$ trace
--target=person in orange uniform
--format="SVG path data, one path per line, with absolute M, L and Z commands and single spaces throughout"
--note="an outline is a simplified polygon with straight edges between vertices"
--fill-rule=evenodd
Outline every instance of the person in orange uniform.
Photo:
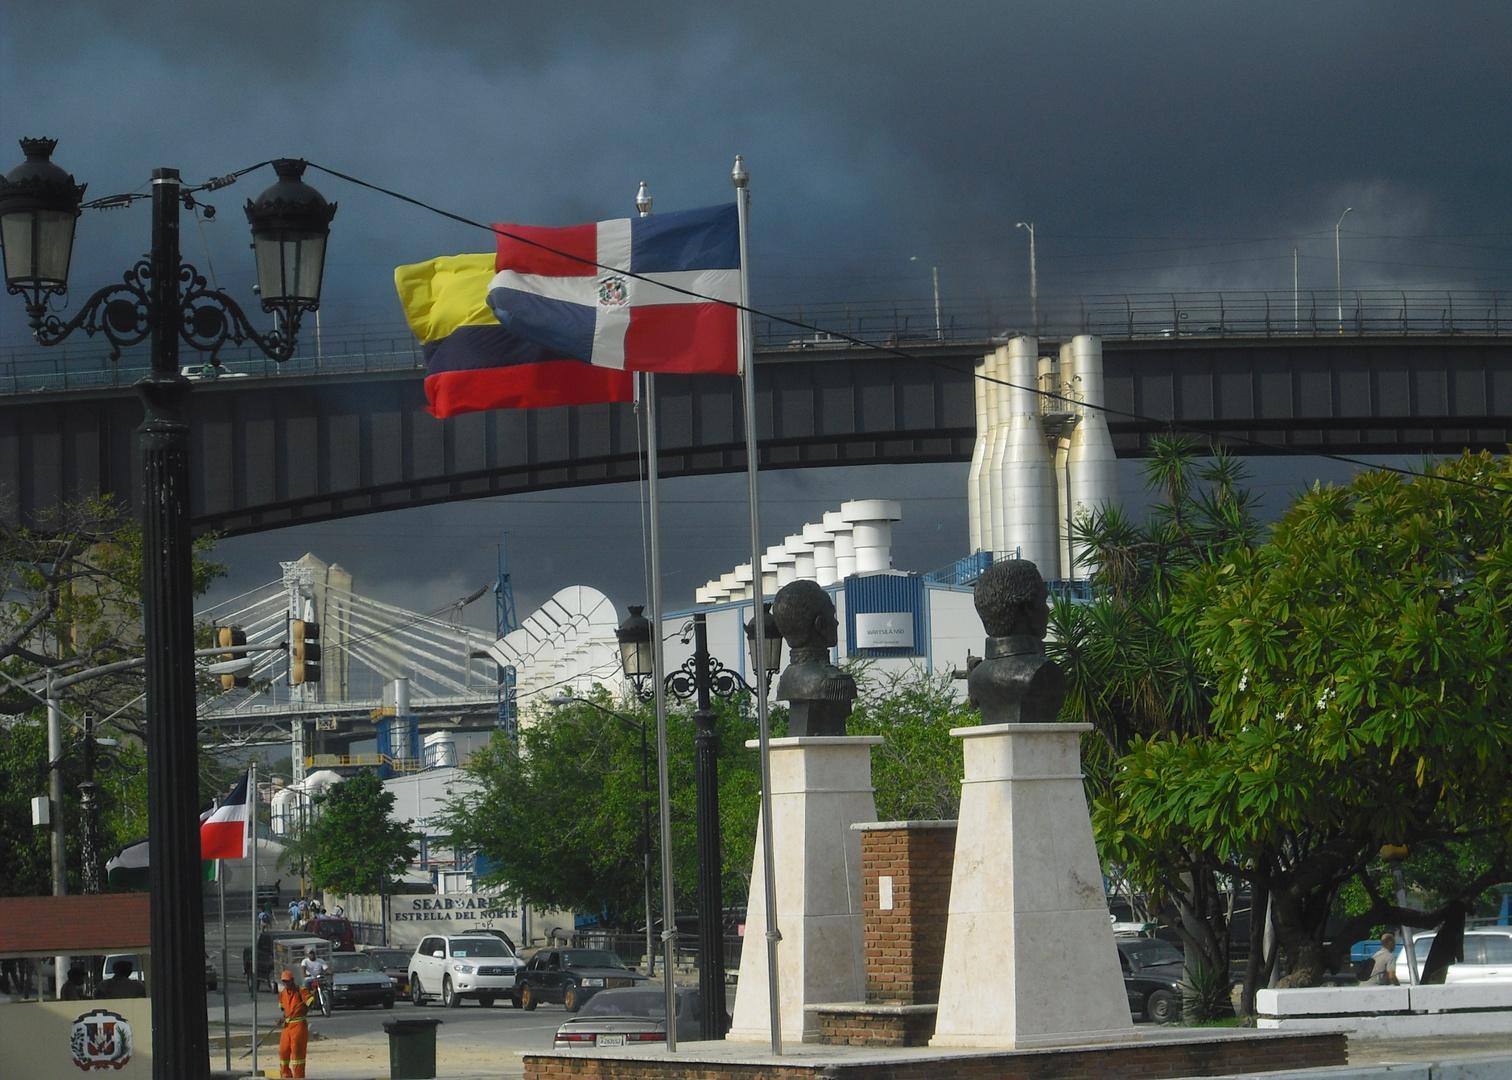
M 279 995 L 279 1002 L 283 1015 L 283 1025 L 279 1046 L 280 1076 L 287 1078 L 305 1078 L 305 1065 L 309 1034 L 307 1020 L 307 1015 L 314 998 L 313 990 L 297 986 L 292 971 L 285 970 L 281 972 L 282 988 Z

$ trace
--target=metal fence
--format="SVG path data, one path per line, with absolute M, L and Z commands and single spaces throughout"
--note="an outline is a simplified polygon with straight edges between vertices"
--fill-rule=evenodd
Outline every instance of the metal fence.
M 615 953 L 630 967 L 644 970 L 646 940 L 644 934 L 634 935 L 584 929 L 571 935 L 568 943 L 570 947 L 608 950 Z M 674 966 L 677 971 L 688 972 L 697 970 L 698 962 L 697 934 L 680 933 L 674 946 Z M 744 936 L 727 935 L 724 939 L 724 959 L 726 971 L 739 970 Z M 658 950 L 658 968 L 660 967 L 662 953 Z
M 1245 291 L 1097 294 L 1044 300 L 1037 316 L 1041 336 L 1055 339 L 1088 332 L 1113 340 L 1153 339 L 1449 335 L 1501 336 L 1503 311 L 1512 307 L 1512 295 L 1501 291 L 1369 290 L 1281 292 Z M 753 318 L 755 344 L 760 350 L 822 350 L 853 347 L 850 339 L 897 350 L 937 343 L 987 342 L 1033 331 L 1037 320 L 1027 305 L 984 297 L 944 301 L 937 310 L 932 299 L 806 305 Z M 250 346 L 223 349 L 220 369 L 206 367 L 199 353 L 184 352 L 185 370 L 192 378 L 230 379 L 390 371 L 423 368 L 423 350 L 404 322 L 349 327 L 320 334 L 306 323 L 297 355 L 278 365 Z M 145 375 L 150 366 L 146 348 L 127 349 L 118 361 L 110 361 L 108 343 L 82 338 L 49 349 L 30 343 L 0 347 L 0 394 L 128 386 Z

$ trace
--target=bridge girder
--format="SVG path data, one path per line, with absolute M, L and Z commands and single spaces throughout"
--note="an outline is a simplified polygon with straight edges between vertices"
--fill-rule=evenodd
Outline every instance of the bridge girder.
M 638 472 L 633 412 L 626 404 L 473 414 L 439 422 L 423 410 L 422 369 L 342 375 L 322 374 L 198 382 L 190 400 L 194 527 L 234 535 L 391 509 L 528 491 L 634 480 Z M 1504 450 L 1512 437 L 1512 338 L 1447 335 L 1329 339 L 1189 338 L 1105 342 L 1109 426 L 1120 455 L 1136 456 L 1172 424 L 1206 433 L 1241 453 L 1456 453 L 1466 447 Z M 968 461 L 975 436 L 971 365 L 990 345 L 985 342 L 909 344 L 910 360 L 847 347 L 763 352 L 758 361 L 758 433 L 763 468 Z M 0 397 L 0 514 L 29 522 L 58 502 L 107 493 L 134 509 L 141 484 L 134 433 L 142 410 L 129 387 Z M 665 376 L 657 380 L 664 477 L 742 471 L 744 458 L 739 388 L 734 378 Z

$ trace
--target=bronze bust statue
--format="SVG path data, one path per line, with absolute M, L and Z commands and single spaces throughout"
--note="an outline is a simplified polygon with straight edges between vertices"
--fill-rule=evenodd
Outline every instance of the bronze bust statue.
M 827 593 L 815 581 L 801 580 L 789 583 L 777 592 L 771 607 L 773 617 L 790 650 L 789 664 L 779 679 L 776 697 L 790 704 L 789 736 L 845 736 L 846 722 L 858 692 L 854 679 L 829 662 L 829 650 L 837 643 L 837 623 L 835 607 Z
M 1063 671 L 1045 655 L 1044 639 L 1048 624 L 1048 589 L 1035 563 L 1023 560 L 1008 560 L 992 564 L 975 584 L 974 604 L 988 634 L 984 658 L 975 664 L 968 677 L 969 701 L 980 710 L 984 724 L 1056 722 L 1067 690 Z

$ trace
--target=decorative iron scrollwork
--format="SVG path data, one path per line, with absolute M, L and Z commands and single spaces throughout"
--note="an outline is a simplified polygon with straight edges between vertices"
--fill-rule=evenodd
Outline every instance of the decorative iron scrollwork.
M 736 672 L 727 668 L 716 657 L 708 656 L 710 694 L 730 701 L 738 692 L 753 693 L 752 687 Z M 696 657 L 689 657 L 681 666 L 666 677 L 666 687 L 669 694 L 681 701 L 688 701 L 697 695 L 697 670 Z
M 208 288 L 208 281 L 191 264 L 181 263 L 177 272 L 180 289 L 177 299 L 180 313 L 177 329 L 183 341 L 198 352 L 208 354 L 210 364 L 219 366 L 218 353 L 224 346 L 252 344 L 276 363 L 289 359 L 295 350 L 301 311 L 274 307 L 276 327 L 267 334 L 258 333 L 238 304 L 226 293 Z M 154 322 L 151 261 L 144 258 L 123 276 L 123 283 L 102 288 L 86 300 L 76 315 L 66 322 L 38 306 L 31 311 L 35 339 L 44 346 L 57 345 L 78 329 L 92 337 L 99 333 L 111 344 L 110 360 L 119 361 L 123 349 L 139 345 L 151 335 Z M 22 291 L 12 285 L 10 293 Z

